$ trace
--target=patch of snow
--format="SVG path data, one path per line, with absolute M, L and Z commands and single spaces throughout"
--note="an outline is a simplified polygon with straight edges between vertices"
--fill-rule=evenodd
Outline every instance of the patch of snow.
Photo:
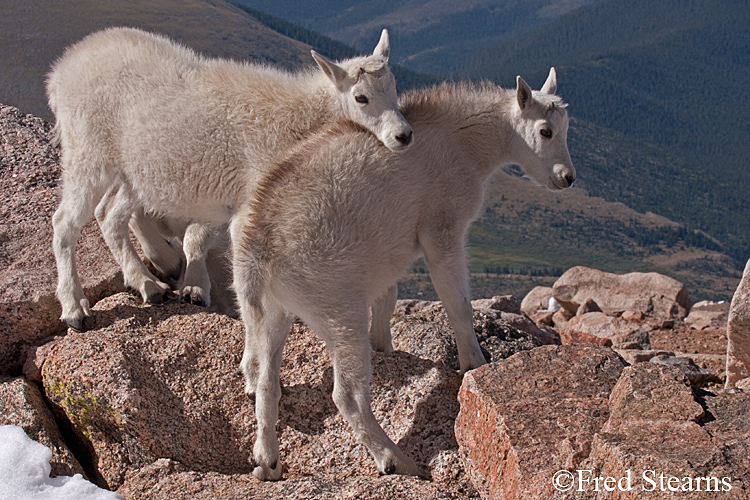
M 52 453 L 50 449 L 28 437 L 21 427 L 3 424 L 0 428 L 0 499 L 7 500 L 124 500 L 124 497 L 114 492 L 102 489 L 84 479 L 81 475 L 50 477 Z

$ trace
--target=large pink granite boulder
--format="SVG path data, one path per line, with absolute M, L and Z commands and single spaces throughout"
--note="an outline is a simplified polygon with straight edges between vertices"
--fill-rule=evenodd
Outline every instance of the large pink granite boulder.
M 678 281 L 657 273 L 632 273 L 620 275 L 605 272 L 581 266 L 569 269 L 553 285 L 554 298 L 569 312 L 575 313 L 580 305 L 584 304 L 588 299 L 593 299 L 603 312 L 609 314 L 620 314 L 626 311 L 639 311 L 647 316 L 659 319 L 684 318 L 690 309 L 690 302 L 687 289 Z
M 589 454 L 594 435 L 607 421 L 609 395 L 625 366 L 621 358 L 610 349 L 603 347 L 576 345 L 572 346 L 545 346 L 529 351 L 521 352 L 503 361 L 486 365 L 466 374 L 459 395 L 461 410 L 456 421 L 456 437 L 473 481 L 484 498 L 550 498 L 554 495 L 553 478 L 556 471 L 563 469 L 575 469 Z
M 453 426 L 458 410 L 456 395 L 461 381 L 457 371 L 403 352 L 373 354 L 372 407 L 377 420 L 398 445 L 432 474 L 432 481 L 403 477 L 381 479 L 367 450 L 355 441 L 353 433 L 332 402 L 332 367 L 324 344 L 302 325 L 295 325 L 286 343 L 281 377 L 282 391 L 278 428 L 285 479 L 278 483 L 261 483 L 252 478 L 249 462 L 254 438 L 254 408 L 243 391 L 243 381 L 236 371 L 242 354 L 244 330 L 241 322 L 188 305 L 144 306 L 132 295 L 122 293 L 103 300 L 93 308 L 97 311 L 95 328 L 87 333 L 70 332 L 47 350 L 42 367 L 43 386 L 60 417 L 70 420 L 80 440 L 91 447 L 99 471 L 108 484 L 131 498 L 172 499 L 179 493 L 191 498 L 360 498 L 372 494 L 388 499 L 462 498 L 474 491 L 459 457 Z

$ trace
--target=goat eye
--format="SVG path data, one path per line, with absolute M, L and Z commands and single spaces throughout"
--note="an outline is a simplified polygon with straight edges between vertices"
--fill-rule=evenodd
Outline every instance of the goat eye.
M 549 129 L 540 129 L 539 133 L 540 133 L 541 136 L 548 139 L 552 137 L 553 134 L 551 130 Z
M 364 95 L 359 94 L 361 95 L 355 95 L 355 101 L 361 104 L 367 104 L 369 101 L 369 99 Z

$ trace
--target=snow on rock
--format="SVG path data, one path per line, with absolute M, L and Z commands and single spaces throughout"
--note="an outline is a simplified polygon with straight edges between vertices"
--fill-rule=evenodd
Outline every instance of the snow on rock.
M 100 488 L 86 480 L 79 474 L 50 478 L 52 453 L 50 449 L 28 437 L 21 427 L 10 425 L 0 426 L 0 498 L 10 500 L 124 500 L 121 495 Z

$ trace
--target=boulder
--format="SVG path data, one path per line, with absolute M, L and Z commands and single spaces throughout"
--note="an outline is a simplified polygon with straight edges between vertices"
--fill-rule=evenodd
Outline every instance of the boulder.
M 391 329 L 394 349 L 404 351 L 418 357 L 446 365 L 455 370 L 459 369 L 458 354 L 454 334 L 442 304 L 438 302 L 415 313 L 404 316 L 393 323 Z M 547 334 L 538 327 L 529 319 L 523 316 L 490 309 L 475 309 L 473 313 L 474 329 L 485 357 L 489 362 L 506 358 L 520 351 L 534 348 L 542 344 L 541 337 L 547 339 Z
M 517 298 L 511 295 L 507 295 L 503 296 L 495 296 L 489 299 L 478 299 L 472 301 L 472 307 L 476 309 L 490 309 L 514 314 L 518 315 L 522 314 L 521 305 Z
M 725 302 L 720 304 L 710 303 L 704 301 L 693 306 L 690 312 L 684 321 L 687 326 L 696 330 L 703 330 L 707 328 L 725 328 L 727 324 L 730 304 Z
M 644 350 L 638 349 L 615 349 L 616 352 L 630 365 L 643 362 L 647 362 L 656 356 L 662 355 L 667 356 L 675 356 L 674 352 L 655 349 Z
M 696 364 L 693 359 L 687 357 L 668 355 L 658 355 L 651 358 L 649 362 L 663 365 L 677 367 L 687 378 L 692 386 L 704 386 L 708 384 L 721 382 L 720 376 L 716 373 L 710 370 L 701 367 Z
M 51 145 L 51 125 L 38 118 L 20 113 L 16 108 L 0 105 L 0 190 L 3 194 L 0 209 L 0 254 L 2 261 L 0 268 L 0 375 L 20 374 L 29 350 L 50 336 L 65 332 L 66 326 L 59 321 L 60 307 L 54 295 L 57 278 L 55 261 L 52 249 L 52 230 L 51 219 L 58 202 L 60 180 L 59 149 Z M 92 304 L 100 298 L 124 289 L 120 271 L 101 235 L 94 219 L 84 228 L 78 244 L 78 270 L 85 293 Z
M 249 464 L 254 436 L 254 410 L 243 390 L 243 378 L 236 371 L 242 354 L 244 330 L 240 321 L 184 304 L 144 305 L 130 294 L 120 293 L 96 304 L 96 328 L 88 332 L 72 332 L 56 341 L 43 360 L 42 373 L 44 387 L 60 418 L 69 420 L 79 439 L 93 450 L 97 468 L 107 484 L 130 498 L 272 498 L 356 498 L 373 494 L 389 499 L 460 498 L 476 495 L 460 460 L 453 425 L 459 408 L 456 398 L 461 379 L 456 371 L 405 352 L 373 353 L 372 408 L 385 431 L 405 452 L 432 473 L 432 482 L 403 477 L 379 477 L 370 454 L 360 445 L 332 402 L 332 368 L 324 344 L 302 325 L 295 324 L 286 343 L 281 374 L 282 390 L 278 428 L 285 479 L 277 483 L 260 483 L 252 477 Z
M 530 317 L 541 311 L 546 311 L 549 305 L 549 301 L 553 296 L 553 289 L 549 287 L 537 286 L 530 291 L 523 299 L 520 306 L 522 312 Z
M 14 425 L 22 428 L 30 438 L 48 447 L 52 452 L 52 458 L 50 462 L 52 476 L 81 474 L 85 475 L 82 467 L 69 448 L 61 434 L 53 415 L 45 402 L 42 394 L 37 386 L 21 377 L 13 378 L 0 378 L 0 399 L 3 403 L 3 409 L 0 413 L 0 425 Z
M 568 311 L 575 314 L 579 307 L 592 298 L 604 313 L 618 315 L 628 310 L 641 312 L 647 316 L 660 319 L 685 318 L 690 307 L 690 303 L 687 290 L 683 284 L 669 277 L 656 273 L 633 273 L 617 275 L 580 266 L 569 269 L 554 283 L 553 290 L 555 299 Z
M 576 312 L 576 316 L 580 316 L 588 313 L 595 312 L 602 312 L 601 308 L 598 305 L 593 299 L 588 299 L 578 308 Z
M 745 394 L 735 398 L 730 395 L 711 396 L 712 402 L 696 400 L 685 375 L 677 368 L 647 363 L 640 363 L 625 369 L 612 392 L 609 404 L 610 416 L 603 428 L 594 437 L 589 458 L 580 466 L 594 477 L 630 478 L 622 484 L 629 489 L 615 498 L 674 498 L 676 493 L 682 498 L 746 498 L 750 484 L 747 454 L 737 456 L 747 452 L 749 443 L 747 428 L 730 438 L 718 432 L 736 425 L 727 411 L 727 403 L 730 398 L 742 408 L 749 409 L 750 399 Z M 748 418 L 742 416 L 736 423 L 740 424 Z M 725 491 L 724 482 L 729 484 L 731 490 Z M 593 493 L 593 482 L 587 490 Z M 713 413 L 713 408 L 721 408 L 719 412 Z
M 574 470 L 588 457 L 594 435 L 607 421 L 609 395 L 625 366 L 621 358 L 610 349 L 596 346 L 544 346 L 533 350 L 521 352 L 505 360 L 484 366 L 466 373 L 459 394 L 460 412 L 456 422 L 456 436 L 461 452 L 475 485 L 484 498 L 536 499 L 554 497 L 553 475 L 561 469 Z
M 565 339 L 580 338 L 584 336 L 592 336 L 604 339 L 608 339 L 615 348 L 626 349 L 638 348 L 643 349 L 650 349 L 649 333 L 637 324 L 599 312 L 590 312 L 573 318 L 561 329 L 561 337 Z
M 726 376 L 725 384 L 727 388 L 736 386 L 742 380 L 750 377 L 750 259 L 746 266 L 741 280 L 731 302 L 727 326 L 727 353 Z
M 456 424 L 456 436 L 462 455 L 473 481 L 483 498 L 544 499 L 647 498 L 720 498 L 745 499 L 750 491 L 750 394 L 742 391 L 714 393 L 692 389 L 689 380 L 678 368 L 650 363 L 638 363 L 628 367 L 610 349 L 592 346 L 543 346 L 466 373 L 459 395 L 461 408 Z

